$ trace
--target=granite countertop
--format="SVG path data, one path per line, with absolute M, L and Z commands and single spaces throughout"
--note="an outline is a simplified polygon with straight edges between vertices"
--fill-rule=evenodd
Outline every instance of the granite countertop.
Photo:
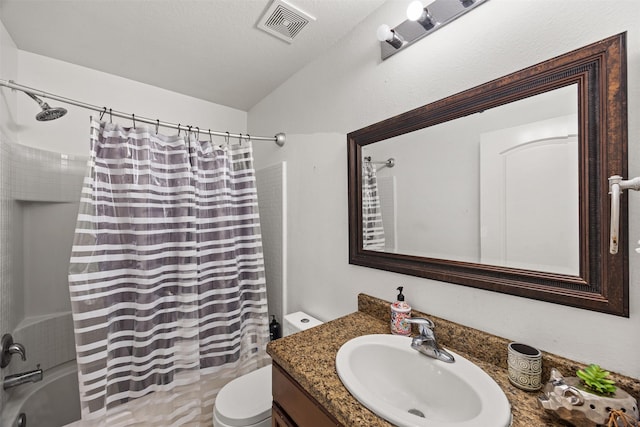
M 363 335 L 389 333 L 389 303 L 361 293 L 358 297 L 358 311 L 302 332 L 270 342 L 266 349 L 275 362 L 282 367 L 312 396 L 330 413 L 345 426 L 388 426 L 392 425 L 367 409 L 356 400 L 343 385 L 336 372 L 335 357 L 338 350 L 348 340 Z M 505 393 L 511 405 L 513 417 L 513 427 L 525 427 L 566 426 L 571 425 L 542 410 L 537 401 L 538 392 L 525 392 L 512 385 L 508 380 L 506 356 L 508 340 L 413 310 L 413 317 L 426 316 L 435 322 L 437 335 L 441 345 L 454 351 L 476 364 L 495 380 Z M 555 366 L 566 376 L 585 365 L 543 352 L 543 381 L 549 378 L 549 370 Z M 640 394 L 640 381 L 614 374 L 613 379 L 624 389 L 637 399 Z

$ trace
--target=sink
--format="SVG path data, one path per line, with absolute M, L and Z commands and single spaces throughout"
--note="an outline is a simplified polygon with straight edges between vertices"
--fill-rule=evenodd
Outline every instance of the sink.
M 411 348 L 411 338 L 393 335 L 364 335 L 346 342 L 339 350 L 336 357 L 336 370 L 343 384 L 360 403 L 382 418 L 398 426 L 459 427 L 508 427 L 511 423 L 510 405 L 504 393 L 494 380 L 479 367 L 453 351 L 449 351 L 455 358 L 455 363 L 446 363 L 426 356 Z

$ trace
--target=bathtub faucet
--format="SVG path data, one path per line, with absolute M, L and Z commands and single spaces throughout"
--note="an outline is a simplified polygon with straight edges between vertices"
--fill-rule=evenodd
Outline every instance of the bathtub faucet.
M 38 364 L 38 369 L 31 371 L 16 374 L 12 375 L 6 376 L 4 380 L 3 389 L 5 390 L 24 384 L 28 382 L 37 382 L 43 380 L 43 373 Z

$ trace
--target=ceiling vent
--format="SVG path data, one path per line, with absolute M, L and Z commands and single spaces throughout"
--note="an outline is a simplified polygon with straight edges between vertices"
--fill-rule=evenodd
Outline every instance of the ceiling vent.
M 274 0 L 270 7 L 266 11 L 260 19 L 257 26 L 264 31 L 282 40 L 292 43 L 294 38 L 299 35 L 302 30 L 311 22 L 315 21 L 315 18 L 282 0 Z

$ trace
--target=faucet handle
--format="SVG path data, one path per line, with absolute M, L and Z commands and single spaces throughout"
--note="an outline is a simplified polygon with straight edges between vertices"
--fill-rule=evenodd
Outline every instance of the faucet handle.
M 1 339 L 0 368 L 5 368 L 10 362 L 13 354 L 19 354 L 22 360 L 26 362 L 26 351 L 23 345 L 18 343 L 14 343 L 13 338 L 10 334 L 4 334 Z
M 435 328 L 435 324 L 429 319 L 420 317 L 410 318 L 404 319 L 407 323 L 418 324 L 419 328 L 420 335 L 429 336 L 433 334 L 432 329 Z
M 17 354 L 21 356 L 22 361 L 26 361 L 27 360 L 26 355 L 26 351 L 23 345 L 19 343 L 14 343 L 9 346 L 8 351 L 11 354 Z

